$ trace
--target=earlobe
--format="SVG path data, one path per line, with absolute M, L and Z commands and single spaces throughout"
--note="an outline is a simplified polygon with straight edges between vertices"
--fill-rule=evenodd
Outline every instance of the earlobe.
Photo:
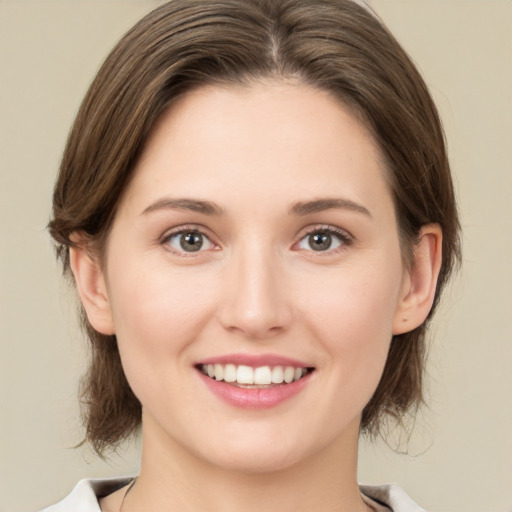
M 437 281 L 441 267 L 442 259 L 442 230 L 438 224 L 428 224 L 423 226 L 419 234 L 418 241 L 414 248 L 413 261 L 405 279 L 401 297 L 396 312 L 393 324 L 393 335 L 401 334 L 412 330 L 420 326 L 426 319 L 432 307 L 435 296 Z
M 80 298 L 90 323 L 94 329 L 103 334 L 110 335 L 115 333 L 114 325 L 105 281 L 101 267 L 95 256 L 91 252 L 86 241 L 78 235 L 73 236 L 74 245 L 70 249 L 70 264 Z

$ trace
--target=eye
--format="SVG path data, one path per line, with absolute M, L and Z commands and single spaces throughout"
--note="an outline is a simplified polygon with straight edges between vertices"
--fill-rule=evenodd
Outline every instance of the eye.
M 304 250 L 311 250 L 317 252 L 323 252 L 335 250 L 342 246 L 350 245 L 351 240 L 350 236 L 345 232 L 331 227 L 323 227 L 321 228 L 316 228 L 308 232 L 299 242 L 297 248 Z
M 165 237 L 163 241 L 164 244 L 169 246 L 174 251 L 180 253 L 191 253 L 214 249 L 215 245 L 211 241 L 204 233 L 196 229 L 185 229 L 170 234 Z

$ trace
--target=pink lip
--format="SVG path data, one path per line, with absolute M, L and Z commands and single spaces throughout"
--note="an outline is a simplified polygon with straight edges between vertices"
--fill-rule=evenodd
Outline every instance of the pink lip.
M 266 409 L 275 407 L 301 392 L 310 381 L 312 373 L 309 373 L 297 381 L 287 384 L 276 385 L 270 388 L 244 388 L 222 381 L 217 381 L 197 370 L 198 374 L 209 390 L 222 400 L 232 406 L 245 409 Z M 244 365 L 253 367 L 268 366 L 289 366 L 303 368 L 310 368 L 311 366 L 304 362 L 274 354 L 250 355 L 246 354 L 230 354 L 202 360 L 195 365 L 197 367 L 212 364 L 227 364 Z
M 312 367 L 313 366 L 301 361 L 274 354 L 251 355 L 238 353 L 239 354 L 231 354 L 205 359 L 197 362 L 197 365 L 220 364 L 227 364 L 244 365 L 252 367 L 269 366 L 290 366 L 302 368 Z
M 275 387 L 259 389 L 253 388 L 241 388 L 223 381 L 217 381 L 209 377 L 198 371 L 198 374 L 209 390 L 222 400 L 232 406 L 245 409 L 266 409 L 275 407 L 301 392 L 310 381 L 311 373 L 296 381 L 289 384 L 276 385 Z

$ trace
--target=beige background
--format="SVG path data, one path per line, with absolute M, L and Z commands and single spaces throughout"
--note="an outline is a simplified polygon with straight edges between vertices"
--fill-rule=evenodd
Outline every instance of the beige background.
M 398 481 L 421 504 L 431 511 L 512 512 L 512 337 L 508 323 L 512 313 L 512 224 L 511 220 L 512 162 L 512 4 L 511 0 L 376 0 L 371 2 L 421 68 L 441 110 L 444 120 L 460 199 L 465 237 L 465 266 L 437 320 L 431 358 L 431 407 L 420 416 L 406 456 L 397 454 L 382 443 L 374 447 L 363 443 L 359 477 L 366 482 Z M 29 512 L 59 499 L 82 477 L 134 473 L 137 469 L 136 450 L 130 449 L 105 464 L 81 449 L 71 449 L 81 439 L 75 400 L 77 381 L 85 360 L 83 344 L 74 321 L 75 306 L 55 264 L 45 227 L 49 214 L 52 185 L 68 129 L 88 83 L 111 46 L 132 23 L 158 3 L 154 0 L 60 0 L 0 0 L 0 266 L 0 511 Z

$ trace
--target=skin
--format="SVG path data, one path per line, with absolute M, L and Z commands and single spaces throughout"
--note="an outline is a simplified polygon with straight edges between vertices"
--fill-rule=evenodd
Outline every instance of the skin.
M 143 406 L 143 451 L 140 477 L 123 504 L 123 510 L 208 510 L 214 511 L 291 510 L 356 511 L 366 509 L 357 488 L 357 449 L 361 412 L 379 383 L 392 335 L 420 326 L 431 307 L 440 260 L 441 231 L 435 224 L 423 227 L 411 266 L 403 263 L 393 202 L 374 137 L 352 112 L 326 93 L 299 83 L 263 82 L 246 86 L 208 87 L 193 91 L 174 104 L 156 126 L 121 201 L 101 264 L 82 243 L 71 252 L 71 262 L 80 295 L 92 324 L 100 333 L 116 334 L 126 376 Z M 233 353 L 282 355 L 306 362 L 315 369 L 303 391 L 273 409 L 245 410 L 223 402 L 206 387 L 193 365 L 204 359 Z M 182 250 L 179 235 L 169 235 L 184 228 L 205 233 L 202 249 L 192 253 Z M 169 201 L 183 198 L 214 203 L 220 215 L 169 206 Z M 322 234 L 326 229 L 337 229 L 327 250 L 313 250 L 311 233 Z M 292 206 L 327 198 L 339 201 L 318 211 L 300 212 Z M 101 501 L 103 511 L 119 511 L 124 489 Z

